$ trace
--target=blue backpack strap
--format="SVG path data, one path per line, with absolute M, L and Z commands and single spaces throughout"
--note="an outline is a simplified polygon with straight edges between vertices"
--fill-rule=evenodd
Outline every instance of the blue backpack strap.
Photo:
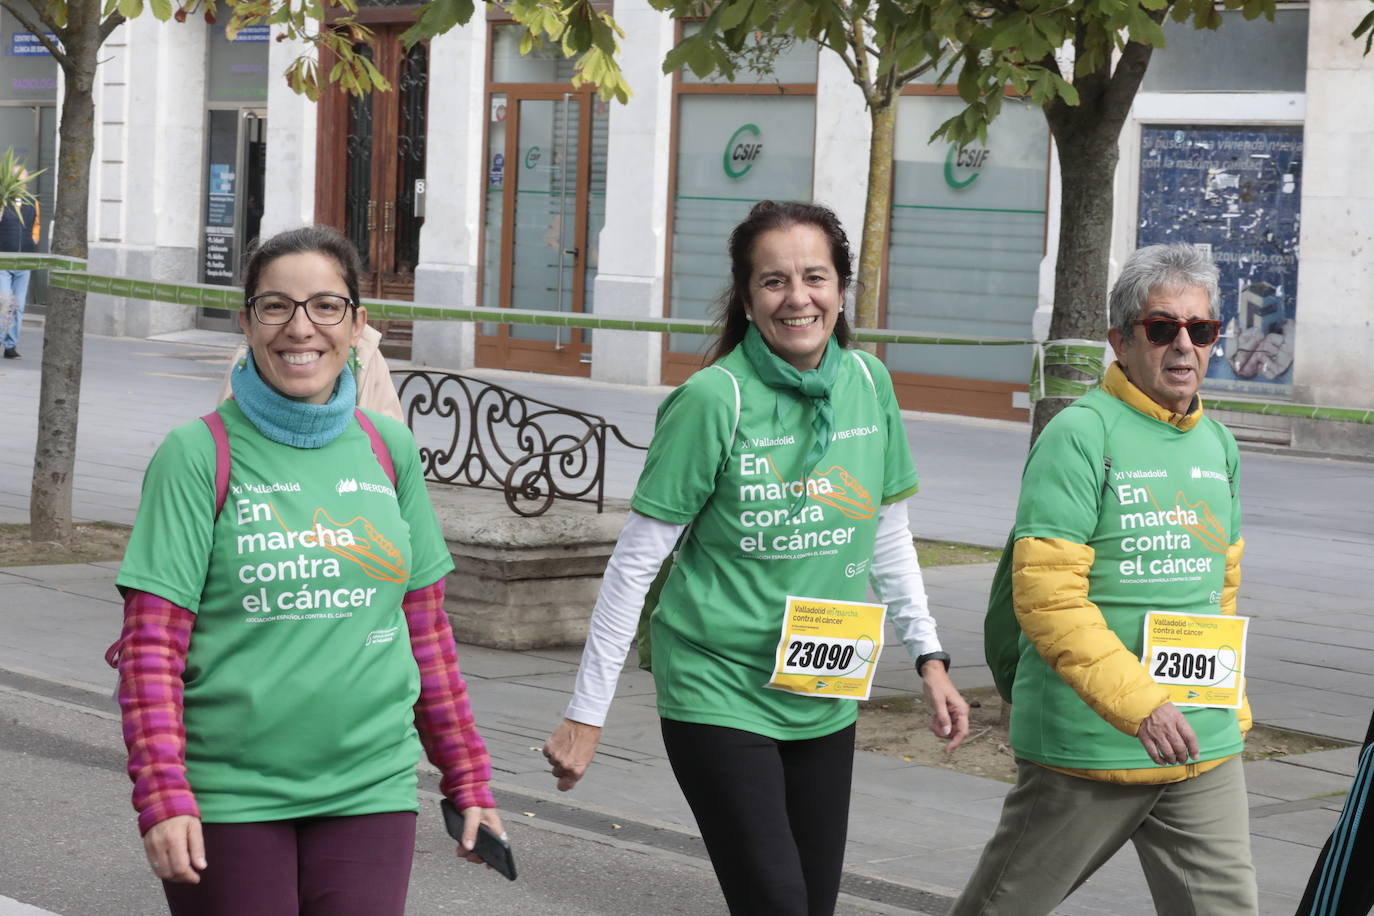
M 368 436 L 373 451 L 376 458 L 394 489 L 397 482 L 396 472 L 390 451 L 380 433 L 369 417 L 360 408 L 355 408 L 355 416 L 359 424 Z
M 227 499 L 230 471 L 230 455 L 227 431 L 223 420 L 217 411 L 213 411 L 200 418 L 210 430 L 215 444 L 215 509 L 214 516 L 217 520 Z

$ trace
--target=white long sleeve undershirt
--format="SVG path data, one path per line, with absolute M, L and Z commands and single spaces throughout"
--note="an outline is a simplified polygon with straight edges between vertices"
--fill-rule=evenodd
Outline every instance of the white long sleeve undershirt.
M 646 596 L 665 559 L 669 556 L 686 526 L 665 522 L 631 511 L 608 563 L 590 621 L 589 630 L 572 697 L 565 714 L 568 719 L 601 727 L 608 712 L 625 659 L 634 638 Z
M 594 726 L 603 725 L 615 693 L 617 682 L 636 632 L 645 597 L 657 573 L 686 528 L 631 512 L 610 558 L 592 614 L 588 634 L 571 701 L 564 715 L 571 720 Z M 928 602 L 909 524 L 906 499 L 880 508 L 869 580 L 911 658 L 941 649 Z

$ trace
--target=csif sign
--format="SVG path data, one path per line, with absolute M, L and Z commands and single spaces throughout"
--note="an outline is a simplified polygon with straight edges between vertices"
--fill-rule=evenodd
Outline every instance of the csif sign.
M 991 150 L 983 147 L 960 147 L 956 144 L 951 144 L 945 159 L 944 170 L 944 177 L 947 184 L 951 189 L 962 190 L 971 186 L 979 177 L 983 168 L 987 166 L 990 156 Z
M 760 159 L 764 148 L 761 132 L 757 125 L 750 123 L 741 126 L 732 134 L 726 145 L 723 155 L 723 168 L 727 177 L 738 180 L 744 177 Z

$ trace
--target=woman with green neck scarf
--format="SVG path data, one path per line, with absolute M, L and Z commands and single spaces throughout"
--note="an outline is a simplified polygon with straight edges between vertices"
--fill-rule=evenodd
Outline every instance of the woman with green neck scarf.
M 171 431 L 150 463 L 132 536 L 117 581 L 126 603 L 122 635 L 107 657 L 120 671 L 118 694 L 144 851 L 174 916 L 403 916 L 416 830 L 418 757 L 422 746 L 441 774 L 440 790 L 462 813 L 465 828 L 456 855 L 472 861 L 479 823 L 503 833 L 490 790 L 490 759 L 474 725 L 444 604 L 444 582 L 452 563 L 425 486 L 415 441 L 403 423 L 355 406 L 354 350 L 367 318 L 358 293 L 359 258 L 350 242 L 331 228 L 307 227 L 278 234 L 257 246 L 248 260 L 241 323 L 248 349 L 231 374 L 233 395 L 213 413 Z
M 543 750 L 561 790 L 572 789 L 590 764 L 650 586 L 661 587 L 648 624 L 664 747 L 705 842 L 731 914 L 757 916 L 817 916 L 834 912 L 843 864 L 857 707 L 870 689 L 886 619 L 891 621 L 921 678 L 934 732 L 953 750 L 967 734 L 967 705 L 952 685 L 928 606 L 907 517 L 906 500 L 917 490 L 917 478 L 888 372 L 875 357 L 850 348 L 843 302 L 852 277 L 849 243 L 833 211 L 815 204 L 760 202 L 734 231 L 729 244 L 733 280 L 722 301 L 722 331 L 706 366 L 670 395 L 660 407 L 650 451 L 595 607 L 572 702 Z M 870 583 L 880 603 L 868 603 Z

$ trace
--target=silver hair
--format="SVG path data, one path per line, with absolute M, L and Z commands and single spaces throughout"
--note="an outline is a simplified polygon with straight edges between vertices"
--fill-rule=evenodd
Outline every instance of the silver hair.
M 1110 324 L 1129 338 L 1133 323 L 1146 305 L 1151 294 L 1159 291 L 1175 293 L 1194 287 L 1200 287 L 1208 294 L 1209 316 L 1214 319 L 1218 317 L 1219 307 L 1218 269 L 1205 249 L 1188 243 L 1173 243 L 1148 246 L 1137 250 L 1128 258 L 1110 293 Z

